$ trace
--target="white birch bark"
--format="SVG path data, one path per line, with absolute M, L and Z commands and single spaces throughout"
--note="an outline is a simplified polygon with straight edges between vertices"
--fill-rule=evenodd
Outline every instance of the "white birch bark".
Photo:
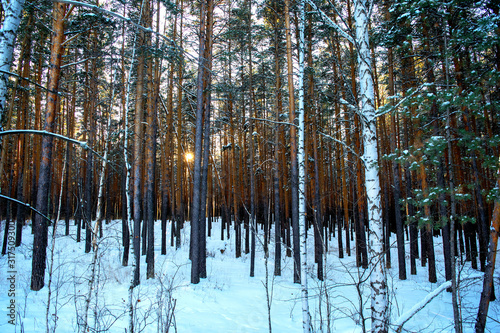
M 370 262 L 370 269 L 372 273 L 370 278 L 371 294 L 371 326 L 372 332 L 388 332 L 388 313 L 387 288 L 383 242 L 383 226 L 380 197 L 380 187 L 378 169 L 378 158 L 376 124 L 376 116 L 374 104 L 374 91 L 368 33 L 370 11 L 372 2 L 364 0 L 355 0 L 356 41 L 358 62 L 359 88 L 359 97 L 362 125 L 364 148 L 365 184 L 367 196 L 369 226 L 368 239 L 368 247 Z
M 5 17 L 1 28 L 0 29 L 0 131 L 3 131 L 2 122 L 4 115 L 5 105 L 7 93 L 7 86 L 8 74 L 11 68 L 15 39 L 21 19 L 21 14 L 25 0 L 2 0 L 2 5 Z
M 305 19 L 304 0 L 299 1 L 299 48 L 298 46 L 299 62 L 298 93 L 298 151 L 297 155 L 299 170 L 299 226 L 300 234 L 301 288 L 303 323 L 303 332 L 308 333 L 310 329 L 310 320 L 308 300 L 307 267 L 307 238 L 306 217 L 305 178 L 306 174 L 305 153 L 305 136 L 304 132 L 305 128 L 304 111 L 305 113 L 304 104 L 304 25 Z

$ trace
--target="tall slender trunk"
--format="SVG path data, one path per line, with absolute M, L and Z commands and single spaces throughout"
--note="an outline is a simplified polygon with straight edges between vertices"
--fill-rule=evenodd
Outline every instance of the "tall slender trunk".
M 174 145 L 173 138 L 176 131 L 174 128 L 173 96 L 174 86 L 174 75 L 175 67 L 173 61 L 169 65 L 167 82 L 168 86 L 166 108 L 166 125 L 165 138 L 161 156 L 162 156 L 162 182 L 161 191 L 162 195 L 161 206 L 161 253 L 166 254 L 167 223 L 169 206 L 169 192 L 171 193 L 170 197 L 171 215 L 171 231 L 170 240 L 171 246 L 174 246 L 174 239 L 176 235 L 176 221 L 178 218 L 178 214 L 181 189 L 177 181 L 177 188 L 174 187 L 174 181 L 175 177 L 174 172 Z M 177 37 L 177 14 L 175 14 L 173 25 L 173 34 L 172 39 L 175 41 Z M 182 160 L 182 154 L 176 158 Z M 178 169 L 177 175 L 181 174 L 180 169 Z M 178 0 L 175 3 L 178 5 Z M 177 147 L 180 147 L 179 142 Z M 178 125 L 179 131 L 181 129 Z
M 206 247 L 207 221 L 206 217 L 208 216 L 209 223 L 211 223 L 212 212 L 209 210 L 207 215 L 207 197 L 209 184 L 208 183 L 209 179 L 208 175 L 209 171 L 210 141 L 211 96 L 211 82 L 212 60 L 213 26 L 213 22 L 214 0 L 207 1 L 206 35 L 204 54 L 205 64 L 203 78 L 203 109 L 204 117 L 203 140 L 203 152 L 201 188 L 200 211 L 199 255 L 200 259 L 199 264 L 199 270 L 200 278 L 207 278 L 206 257 Z M 212 199 L 210 196 L 210 203 Z
M 140 282 L 140 257 L 141 241 L 142 197 L 142 186 L 143 140 L 143 126 L 144 102 L 143 98 L 144 90 L 144 84 L 145 56 L 144 49 L 140 55 L 139 53 L 137 68 L 136 91 L 134 130 L 134 138 L 132 171 L 133 189 L 132 193 L 133 199 L 132 208 L 133 206 L 133 248 L 135 265 L 134 270 L 134 276 L 133 287 L 137 286 Z M 138 43 L 139 47 L 145 45 L 145 33 L 141 31 L 139 34 Z M 145 18 L 141 7 L 141 16 L 144 21 Z M 145 6 L 147 6 L 148 0 L 145 0 Z
M 90 60 L 90 69 L 87 73 L 89 82 L 89 89 L 85 106 L 85 111 L 87 114 L 87 121 L 85 124 L 87 132 L 87 142 L 90 147 L 94 147 L 94 142 L 96 134 L 96 110 L 98 103 L 96 99 L 98 98 L 98 86 L 97 60 L 94 58 Z M 93 192 L 94 176 L 94 158 L 92 153 L 88 150 L 86 161 L 86 168 L 84 192 L 84 203 L 83 216 L 85 223 L 85 252 L 87 253 L 91 251 L 92 233 Z M 98 54 L 97 36 L 97 32 L 93 31 L 90 33 L 91 43 L 91 49 L 89 54 Z
M 281 236 L 282 228 L 281 213 L 280 190 L 279 183 L 280 185 L 280 150 L 281 152 L 280 133 L 281 128 L 278 123 L 274 129 L 274 152 L 273 175 L 274 205 L 275 242 L 275 254 L 274 275 L 278 276 L 281 275 Z M 279 45 L 281 37 L 276 2 L 273 2 L 274 8 L 273 22 L 274 28 L 273 44 L 274 48 L 275 92 L 275 121 L 279 123 L 282 110 L 282 90 L 280 56 L 280 49 Z
M 449 220 L 450 228 L 450 262 L 451 280 L 452 284 L 451 288 L 452 296 L 452 302 L 454 317 L 454 325 L 456 333 L 462 333 L 463 329 L 462 326 L 461 311 L 459 303 L 456 268 L 456 234 L 455 229 L 456 223 L 456 215 L 455 182 L 455 176 L 453 164 L 453 151 L 450 124 L 451 126 L 450 108 L 447 106 L 445 115 L 446 117 L 446 132 L 445 132 L 447 144 L 448 170 L 448 183 L 450 194 L 450 216 Z M 448 46 L 448 26 L 446 22 L 444 24 L 445 28 L 443 46 L 444 61 L 443 62 L 443 70 L 445 77 L 446 91 L 449 92 L 449 67 Z
M 11 68 L 15 40 L 20 22 L 22 17 L 21 13 L 24 5 L 25 0 L 11 0 L 6 6 L 3 2 L 4 18 L 0 33 L 0 113 L 0 131 L 4 131 L 2 126 L 5 115 L 5 105 L 7 94 L 7 82 L 9 78 L 10 66 Z M 2 150 L 2 142 L 0 137 L 0 150 Z
M 491 223 L 489 242 L 489 249 L 483 281 L 483 291 L 482 291 L 478 309 L 478 313 L 475 326 L 476 332 L 481 333 L 485 331 L 486 322 L 489 306 L 493 293 L 493 281 L 496 259 L 498 236 L 500 232 L 500 199 L 495 200 L 493 215 Z M 497 187 L 500 187 L 500 168 L 497 173 Z
M 183 149 L 182 132 L 183 125 L 182 110 L 182 101 L 183 91 L 182 87 L 183 81 L 183 62 L 179 60 L 178 67 L 178 88 L 177 92 L 178 96 L 177 105 L 177 173 L 176 177 L 177 191 L 175 222 L 176 224 L 175 233 L 175 245 L 176 249 L 179 249 L 181 244 L 181 235 L 180 231 L 184 224 L 184 210 L 185 206 L 184 201 L 184 196 L 185 190 L 183 186 L 184 165 L 182 149 Z M 183 41 L 183 10 L 181 10 L 178 46 L 182 49 Z M 180 7 L 184 9 L 184 0 L 181 0 Z
M 307 267 L 307 225 L 306 216 L 307 212 L 306 197 L 306 178 L 305 133 L 304 83 L 304 37 L 305 15 L 304 0 L 299 1 L 299 17 L 298 21 L 299 39 L 298 51 L 299 59 L 298 96 L 298 126 L 297 130 L 298 138 L 298 161 L 299 173 L 298 177 L 299 203 L 300 252 L 300 276 L 301 286 L 302 308 L 303 332 L 308 333 L 310 330 L 310 319 L 308 298 Z
M 203 99 L 203 86 L 205 71 L 204 69 L 207 64 L 207 59 L 205 59 L 206 35 L 206 21 L 208 2 L 207 0 L 202 0 L 200 11 L 200 23 L 199 52 L 198 65 L 197 88 L 196 98 L 197 98 L 195 132 L 194 164 L 193 177 L 193 195 L 191 213 L 191 240 L 190 247 L 191 269 L 191 283 L 196 284 L 200 282 L 200 263 L 202 259 L 200 257 L 200 244 L 199 240 L 201 236 L 201 201 L 202 195 L 201 191 L 202 173 L 203 128 L 203 118 L 204 114 Z
M 392 169 L 394 182 L 393 191 L 396 231 L 398 255 L 398 264 L 399 280 L 406 280 L 407 276 L 406 271 L 404 232 L 403 223 L 401 213 L 400 201 L 401 197 L 401 185 L 400 187 L 401 176 L 399 164 L 395 161 L 392 161 Z M 389 96 L 395 96 L 394 71 L 394 61 L 392 48 L 388 48 L 388 82 Z M 396 152 L 398 148 L 397 118 L 395 114 L 391 114 L 390 119 L 391 127 L 389 141 L 390 139 L 390 146 L 391 152 Z M 386 8 L 386 16 L 388 20 L 390 17 L 390 13 L 388 8 Z M 393 100 L 390 101 L 393 105 Z
M 122 99 L 121 101 L 123 125 L 123 153 L 124 167 L 122 173 L 122 182 L 123 186 L 122 197 L 122 203 L 123 207 L 122 212 L 122 241 L 124 249 L 122 260 L 122 265 L 127 266 L 128 264 L 130 248 L 130 226 L 132 221 L 130 184 L 131 180 L 131 164 L 129 161 L 129 129 L 128 112 L 130 96 L 130 86 L 131 74 L 135 60 L 137 35 L 135 34 L 132 52 L 131 63 L 126 77 L 124 74 L 122 77 Z M 123 71 L 125 71 L 125 40 L 123 40 L 121 51 L 121 66 Z M 122 34 L 125 34 L 125 24 L 122 25 Z M 126 9 L 124 7 L 124 15 Z
M 349 230 L 350 226 L 349 219 L 349 209 L 348 192 L 347 177 L 345 165 L 345 161 L 344 144 L 339 145 L 339 154 L 340 158 L 337 159 L 337 165 L 340 171 L 338 174 L 340 176 L 341 190 L 342 195 L 340 200 L 342 205 L 342 213 L 343 222 L 339 216 L 337 228 L 338 238 L 339 258 L 344 258 L 344 245 L 342 239 L 342 229 L 345 228 L 345 246 L 347 255 L 351 256 Z M 347 125 L 343 125 L 341 120 L 339 103 L 335 103 L 336 131 L 337 135 L 336 139 L 340 142 L 342 137 L 342 133 L 345 128 L 347 141 L 348 141 L 349 137 L 346 129 Z M 339 57 L 338 44 L 332 41 L 331 43 L 332 50 L 337 58 Z M 334 77 L 340 81 L 339 68 L 335 65 L 333 69 Z M 341 89 L 342 96 L 345 100 L 345 89 Z M 336 94 L 340 92 L 337 84 L 335 87 Z M 338 38 L 337 34 L 335 36 L 335 42 Z M 346 142 L 347 147 L 350 143 Z M 347 117 L 347 111 L 344 116 Z M 328 240 L 326 236 L 324 240 Z
M 297 130 L 295 126 L 295 98 L 293 76 L 292 46 L 291 41 L 290 8 L 290 0 L 285 0 L 285 20 L 286 34 L 287 56 L 288 82 L 289 104 L 289 115 L 290 129 L 290 167 L 291 209 L 291 214 L 293 238 L 294 279 L 294 283 L 300 283 L 300 242 L 299 219 L 299 200 L 298 177 L 299 177 L 297 155 Z
M 55 131 L 55 122 L 58 99 L 58 94 L 61 64 L 62 60 L 64 36 L 64 19 L 67 5 L 60 3 L 54 3 L 53 8 L 53 33 L 51 53 L 49 73 L 46 116 L 44 130 L 51 132 Z M 47 233 L 48 229 L 47 222 L 36 213 L 33 225 L 34 231 L 33 251 L 31 285 L 31 290 L 38 291 L 44 286 L 44 279 L 46 264 Z M 52 136 L 44 136 L 42 142 L 42 150 L 36 204 L 37 210 L 46 215 L 49 195 L 50 183 L 50 172 L 52 156 Z
M 370 283 L 371 287 L 372 332 L 388 332 L 388 310 L 387 287 L 383 247 L 383 223 L 381 213 L 380 191 L 379 176 L 377 167 L 378 155 L 377 147 L 376 120 L 375 113 L 373 79 L 371 75 L 371 59 L 368 30 L 369 23 L 368 10 L 371 5 L 370 1 L 356 0 L 355 5 L 356 35 L 358 62 L 358 71 L 360 87 L 360 106 L 363 117 L 363 129 L 364 151 L 363 157 L 365 172 L 365 183 L 368 207 L 368 218 L 370 226 L 369 233 L 369 247 L 371 271 Z
M 252 23 L 251 0 L 247 0 L 248 12 L 248 19 L 247 23 L 248 31 L 248 36 L 249 82 L 250 95 L 249 104 L 249 122 L 250 126 L 249 130 L 250 150 L 249 169 L 250 177 L 250 222 L 251 236 L 250 253 L 251 257 L 250 270 L 250 276 L 254 277 L 255 263 L 256 241 L 257 226 L 256 222 L 255 191 L 256 184 L 255 183 L 255 176 L 254 165 L 255 161 L 254 130 L 254 123 L 253 119 L 255 110 L 254 109 L 253 73 L 252 46 Z
M 29 172 L 29 136 L 23 135 L 18 137 L 17 168 L 19 175 L 17 187 L 17 199 L 24 203 L 28 198 L 28 181 L 30 177 Z M 20 66 L 22 63 L 22 77 L 29 77 L 30 70 L 31 44 L 33 13 L 30 11 L 27 30 L 23 43 L 20 59 Z M 26 81 L 22 80 L 19 84 L 21 88 L 20 97 L 20 101 L 17 108 L 18 116 L 18 129 L 24 129 L 29 128 L 28 124 L 29 120 L 28 111 L 29 95 Z M 26 208 L 22 205 L 17 205 L 16 220 L 17 218 L 16 239 L 16 246 L 20 246 L 22 239 L 22 227 L 24 226 L 26 217 Z
M 151 59 L 147 67 L 146 79 L 147 83 L 146 116 L 146 131 L 145 135 L 146 139 L 145 156 L 146 178 L 145 191 L 146 210 L 144 213 L 144 222 L 147 226 L 147 240 L 146 263 L 147 263 L 146 272 L 147 279 L 155 277 L 154 239 L 155 203 L 155 193 L 156 189 L 155 178 L 156 152 L 156 91 L 157 93 L 156 85 L 160 83 L 154 82 L 153 62 Z M 145 23 L 147 27 L 151 28 L 152 24 L 152 10 L 148 0 L 145 7 Z M 151 35 L 146 35 L 146 44 L 150 49 L 152 45 Z

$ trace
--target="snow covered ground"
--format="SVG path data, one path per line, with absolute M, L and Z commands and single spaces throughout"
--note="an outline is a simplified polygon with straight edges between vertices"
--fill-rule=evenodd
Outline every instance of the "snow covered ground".
M 243 258 L 235 259 L 234 239 L 220 241 L 220 223 L 214 223 L 212 237 L 207 240 L 207 277 L 197 285 L 190 284 L 189 237 L 189 222 L 182 231 L 183 239 L 181 249 L 167 248 L 167 255 L 160 255 L 160 226 L 158 222 L 155 243 L 155 279 L 146 279 L 145 255 L 141 259 L 141 284 L 133 290 L 136 332 L 165 332 L 166 322 L 173 310 L 170 332 L 269 332 L 268 294 L 271 308 L 270 317 L 272 332 L 300 332 L 302 328 L 300 285 L 292 283 L 293 261 L 283 255 L 282 276 L 274 277 L 274 245 L 271 239 L 268 275 L 262 248 L 258 244 L 255 277 L 249 277 L 250 256 L 243 254 Z M 23 244 L 15 251 L 15 270 L 9 268 L 8 256 L 0 256 L 0 332 L 58 332 L 79 332 L 79 324 L 85 316 L 86 302 L 89 298 L 88 315 L 89 331 L 128 332 L 129 314 L 129 289 L 132 267 L 121 266 L 121 221 L 114 221 L 105 227 L 104 236 L 99 245 L 96 280 L 93 288 L 89 293 L 89 283 L 93 253 L 84 254 L 84 242 L 76 243 L 74 225 L 69 236 L 64 236 L 64 225 L 59 225 L 56 235 L 51 293 L 50 310 L 47 316 L 49 275 L 47 271 L 45 288 L 38 292 L 30 291 L 32 241 L 31 228 L 23 228 Z M 363 332 L 363 321 L 368 332 L 370 327 L 369 283 L 358 283 L 366 278 L 368 273 L 355 267 L 355 255 L 338 260 L 337 239 L 331 240 L 325 270 L 327 277 L 323 283 L 315 278 L 309 278 L 310 310 L 315 332 Z M 438 284 L 427 283 L 427 269 L 419 266 L 417 275 L 409 275 L 406 281 L 398 281 L 396 248 L 392 248 L 393 268 L 388 270 L 388 278 L 391 307 L 391 321 L 395 322 L 400 316 L 445 281 L 441 241 L 436 237 L 435 242 L 438 265 Z M 450 293 L 443 292 L 403 326 L 408 332 L 453 332 L 453 315 Z M 470 269 L 470 263 L 460 267 L 460 277 L 466 281 L 461 286 L 462 313 L 465 332 L 472 332 L 482 286 L 481 273 Z M 490 304 L 487 332 L 500 332 L 500 300 Z M 16 326 L 9 324 L 9 307 L 13 299 L 16 307 Z M 15 291 L 10 284 L 11 271 L 15 271 Z M 497 294 L 500 287 L 497 268 L 495 282 Z M 317 269 L 310 263 L 310 272 L 314 275 Z M 312 254 L 312 234 L 309 240 Z

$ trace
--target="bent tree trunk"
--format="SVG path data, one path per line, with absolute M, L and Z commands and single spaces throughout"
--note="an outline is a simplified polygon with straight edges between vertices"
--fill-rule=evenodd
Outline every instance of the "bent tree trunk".
M 58 99 L 58 91 L 62 56 L 64 48 L 62 44 L 64 40 L 64 19 L 67 5 L 59 3 L 54 3 L 53 8 L 53 34 L 49 73 L 46 118 L 44 130 L 49 132 L 53 132 L 55 128 L 55 121 Z M 47 223 L 42 217 L 37 214 L 33 222 L 34 236 L 32 266 L 31 289 L 37 291 L 43 288 L 46 263 L 46 257 L 47 235 L 48 227 Z M 52 146 L 53 136 L 45 135 L 42 140 L 42 148 L 36 206 L 38 211 L 42 212 L 42 214 L 47 215 L 48 205 L 48 193 L 50 193 L 50 175 L 52 152 Z

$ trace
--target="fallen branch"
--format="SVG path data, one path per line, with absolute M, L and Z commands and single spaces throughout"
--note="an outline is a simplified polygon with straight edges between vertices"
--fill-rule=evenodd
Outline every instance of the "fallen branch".
M 421 310 L 437 296 L 443 291 L 451 287 L 451 280 L 445 282 L 435 289 L 428 294 L 422 300 L 416 304 L 408 311 L 402 314 L 392 325 L 396 327 L 395 330 L 397 332 L 401 332 L 404 324 L 408 321 L 417 313 Z M 474 276 L 472 277 L 466 278 L 460 281 L 463 282 L 469 280 L 481 279 L 483 276 Z

